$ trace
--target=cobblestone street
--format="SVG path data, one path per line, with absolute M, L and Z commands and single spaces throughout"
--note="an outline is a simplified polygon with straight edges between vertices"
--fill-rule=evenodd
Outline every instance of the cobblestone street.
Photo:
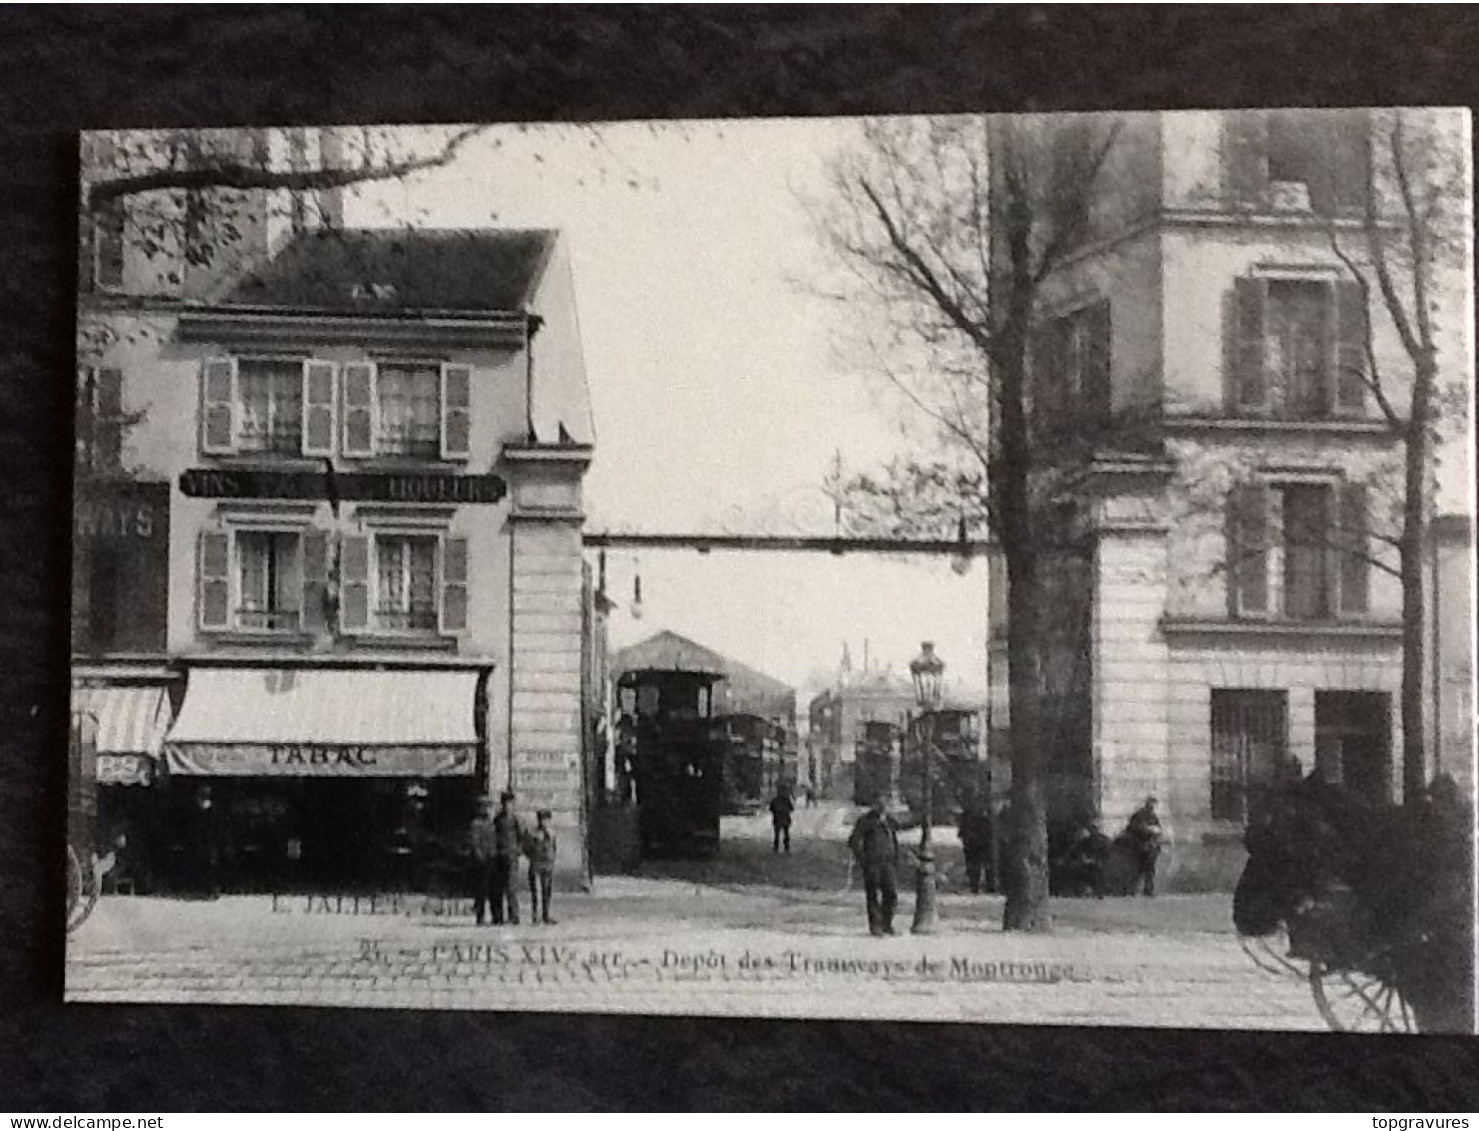
M 897 938 L 873 939 L 865 933 L 861 892 L 804 892 L 762 887 L 739 890 L 668 880 L 602 877 L 595 893 L 559 897 L 556 926 L 475 927 L 465 906 L 408 898 L 239 896 L 204 902 L 131 897 L 107 897 L 69 942 L 68 1000 L 293 1004 L 388 1007 L 877 1017 L 1008 1022 L 1318 1029 L 1321 1023 L 1304 984 L 1263 974 L 1243 955 L 1227 924 L 1226 896 L 1170 896 L 1151 901 L 1057 901 L 1057 930 L 1045 938 L 1002 934 L 997 897 L 942 896 L 940 933 L 927 939 L 907 934 L 912 900 L 901 899 Z

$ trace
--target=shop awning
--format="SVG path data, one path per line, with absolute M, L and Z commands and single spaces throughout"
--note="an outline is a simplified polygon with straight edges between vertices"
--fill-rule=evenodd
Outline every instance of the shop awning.
M 115 686 L 73 688 L 72 711 L 90 716 L 96 727 L 96 779 L 101 784 L 147 784 L 152 780 L 155 766 L 170 720 L 170 708 L 165 689 L 156 687 Z
M 170 772 L 191 775 L 327 777 L 427 777 L 474 774 L 476 762 L 475 698 L 478 673 L 470 671 L 362 671 L 319 669 L 194 669 L 190 675 L 183 708 L 164 745 Z

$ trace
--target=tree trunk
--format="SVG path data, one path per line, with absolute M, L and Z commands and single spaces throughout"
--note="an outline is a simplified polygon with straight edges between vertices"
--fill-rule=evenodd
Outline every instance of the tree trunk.
M 1427 630 L 1425 568 L 1429 548 L 1430 462 L 1431 440 L 1429 426 L 1432 390 L 1436 379 L 1436 365 L 1430 349 L 1416 359 L 1411 410 L 1405 445 L 1403 526 L 1400 545 L 1400 570 L 1402 589 L 1402 673 L 1400 697 L 1402 744 L 1402 801 L 1412 805 L 1422 797 L 1427 785 L 1426 730 L 1427 701 L 1425 681 Z
M 1038 675 L 1038 632 L 1039 588 L 1035 555 L 1014 553 L 1008 556 L 1008 653 L 1012 780 L 1011 787 L 1011 820 L 1006 831 L 1008 849 L 1002 874 L 1006 898 L 1002 928 L 1009 931 L 1047 931 L 1052 927 L 1049 912 L 1049 873 L 1046 806 L 1040 770 L 1042 725 Z

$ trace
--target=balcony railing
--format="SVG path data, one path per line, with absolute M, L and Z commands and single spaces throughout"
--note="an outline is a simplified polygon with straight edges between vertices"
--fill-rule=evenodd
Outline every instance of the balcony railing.
M 239 608 L 236 613 L 236 624 L 239 629 L 247 631 L 261 631 L 288 632 L 297 631 L 301 625 L 301 612 L 296 609 L 267 609 L 253 606 Z

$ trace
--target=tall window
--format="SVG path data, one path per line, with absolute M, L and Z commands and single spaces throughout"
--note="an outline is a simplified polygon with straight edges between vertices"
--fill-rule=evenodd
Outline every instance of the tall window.
M 395 535 L 376 537 L 376 618 L 380 628 L 397 631 L 437 629 L 438 623 L 437 576 L 437 538 L 433 536 L 414 536 Z
M 1044 323 L 1035 331 L 1030 353 L 1032 377 L 1033 412 L 1036 426 L 1043 431 L 1067 430 L 1087 424 L 1091 426 L 1106 423 L 1111 413 L 1111 327 L 1110 304 L 1106 299 Z
M 441 446 L 441 373 L 439 365 L 382 363 L 377 370 L 377 392 L 379 423 L 378 449 L 386 454 L 409 455 L 424 458 L 438 458 Z
M 124 424 L 122 404 L 122 371 L 115 368 L 87 368 L 79 369 L 76 411 L 76 436 L 75 465 L 78 471 L 95 474 L 106 474 L 121 470 L 122 443 Z
M 240 359 L 238 371 L 238 396 L 239 408 L 237 446 L 239 451 L 296 454 L 302 451 L 302 362 L 298 360 L 245 359 Z
M 237 627 L 248 630 L 296 630 L 300 624 L 302 580 L 299 564 L 299 536 L 292 532 L 264 531 L 242 531 L 237 537 L 238 592 Z
M 1246 822 L 1266 800 L 1272 790 L 1289 780 L 1293 773 L 1287 750 L 1287 692 L 1279 691 L 1212 689 L 1211 696 L 1211 725 L 1210 802 L 1211 816 L 1218 820 Z
M 1235 280 L 1228 391 L 1229 406 L 1235 413 L 1312 421 L 1337 416 L 1360 416 L 1364 413 L 1368 369 L 1366 303 L 1359 286 L 1354 281 L 1317 278 L 1246 277 Z
M 1367 491 L 1364 485 L 1354 483 L 1310 482 L 1277 483 L 1239 486 L 1229 496 L 1227 504 L 1227 566 L 1230 613 L 1236 617 L 1274 617 L 1310 621 L 1365 614 L 1369 607 L 1369 552 Z

